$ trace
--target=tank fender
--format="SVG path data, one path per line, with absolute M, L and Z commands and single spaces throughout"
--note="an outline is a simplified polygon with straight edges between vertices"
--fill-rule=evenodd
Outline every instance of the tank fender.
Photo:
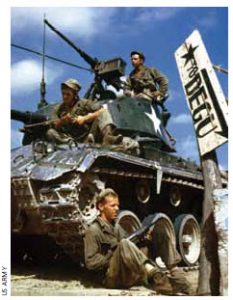
M 13 177 L 18 177 L 23 175 L 30 176 L 31 179 L 47 181 L 55 179 L 68 172 L 77 171 L 83 173 L 89 170 L 97 159 L 103 157 L 131 165 L 140 166 L 144 168 L 153 170 L 157 172 L 157 193 L 160 192 L 163 170 L 163 169 L 159 163 L 154 161 L 149 161 L 139 157 L 135 157 L 119 152 L 109 151 L 109 149 L 101 149 L 82 144 L 78 144 L 78 148 L 74 148 L 70 149 L 66 146 L 61 147 L 61 149 L 47 155 L 36 161 L 34 160 L 31 145 L 20 148 L 12 153 L 12 173 Z

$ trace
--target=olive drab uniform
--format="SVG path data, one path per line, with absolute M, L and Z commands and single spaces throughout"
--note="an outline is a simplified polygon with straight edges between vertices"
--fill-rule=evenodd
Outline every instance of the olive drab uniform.
M 149 261 L 151 264 L 155 265 L 136 245 L 126 238 L 127 235 L 120 225 L 111 225 L 99 217 L 88 227 L 85 233 L 84 241 L 85 261 L 86 266 L 89 270 L 100 271 L 104 274 L 104 285 L 109 288 L 127 288 L 139 284 L 148 284 L 148 275 L 145 268 L 145 263 Z M 160 254 L 167 267 L 169 268 L 177 264 L 181 259 L 175 247 L 175 236 L 168 230 L 163 230 L 162 237 L 158 228 L 157 236 L 158 236 L 156 248 L 161 249 Z
M 48 139 L 57 141 L 62 143 L 68 141 L 72 138 L 79 142 L 83 142 L 89 133 L 92 132 L 96 139 L 99 139 L 102 131 L 106 126 L 113 123 L 112 117 L 109 112 L 106 110 L 104 110 L 95 121 L 86 122 L 82 125 L 75 124 L 69 123 L 62 126 L 58 129 L 52 128 L 48 130 L 47 135 Z M 100 102 L 87 99 L 82 100 L 78 100 L 71 108 L 67 106 L 63 103 L 56 105 L 52 113 L 51 118 L 53 120 L 60 118 L 68 113 L 72 116 L 70 117 L 84 116 L 88 114 L 96 111 L 101 108 Z
M 142 97 L 148 98 L 150 101 L 153 97 L 153 92 L 158 91 L 160 92 L 162 97 L 165 97 L 167 93 L 168 89 L 168 81 L 167 79 L 161 72 L 154 68 L 150 68 L 146 66 L 142 65 L 143 66 L 140 66 L 139 70 L 134 69 L 130 74 L 127 80 L 125 88 L 125 92 L 129 91 L 133 91 L 134 95 L 138 95 L 142 93 Z

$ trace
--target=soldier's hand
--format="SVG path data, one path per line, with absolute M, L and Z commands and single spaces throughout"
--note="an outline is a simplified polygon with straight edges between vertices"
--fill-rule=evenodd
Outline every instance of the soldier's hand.
M 128 97 L 133 97 L 134 96 L 134 92 L 132 91 L 126 90 L 124 93 L 125 96 Z
M 80 125 L 83 125 L 84 124 L 86 120 L 85 116 L 78 116 L 73 119 L 73 123 Z
M 144 239 L 148 241 L 152 241 L 152 230 L 147 230 L 149 231 L 145 234 Z
M 72 123 L 73 121 L 73 119 L 69 113 L 61 117 L 61 120 L 63 124 Z
M 159 91 L 153 91 L 152 94 L 155 100 L 159 102 L 163 102 L 162 101 L 164 97 L 163 94 Z

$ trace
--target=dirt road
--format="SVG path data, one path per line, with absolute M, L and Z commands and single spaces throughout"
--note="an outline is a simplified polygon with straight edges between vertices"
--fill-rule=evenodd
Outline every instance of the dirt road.
M 84 269 L 71 264 L 56 265 L 50 266 L 37 266 L 37 267 L 27 264 L 23 265 L 12 266 L 11 285 L 11 295 L 16 296 L 35 296 L 39 295 L 56 296 L 96 296 L 100 295 L 105 296 L 153 296 L 157 294 L 155 292 L 145 287 L 134 287 L 128 290 L 106 289 L 103 288 L 94 283 L 95 279 Z M 197 270 L 193 271 L 187 271 L 187 277 L 191 282 L 193 289 L 196 289 L 197 284 L 198 272 Z

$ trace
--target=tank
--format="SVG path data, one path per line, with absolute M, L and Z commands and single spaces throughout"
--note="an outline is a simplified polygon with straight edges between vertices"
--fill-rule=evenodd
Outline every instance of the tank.
M 125 62 L 120 58 L 115 58 L 108 61 L 99 61 L 92 58 L 69 41 L 70 45 L 86 60 L 95 72 L 95 80 L 86 93 L 85 98 L 98 99 L 109 111 L 117 127 L 117 131 L 124 136 L 123 146 L 104 146 L 97 144 L 72 143 L 59 145 L 52 144 L 46 141 L 45 134 L 50 125 L 50 117 L 54 104 L 43 103 L 36 112 L 24 112 L 12 110 L 11 115 L 13 119 L 23 122 L 24 126 L 22 130 L 24 134 L 22 146 L 12 150 L 11 157 L 11 199 L 12 215 L 11 219 L 12 239 L 12 255 L 26 252 L 41 258 L 45 256 L 52 260 L 58 252 L 68 254 L 71 259 L 76 262 L 83 262 L 83 238 L 86 227 L 99 215 L 95 204 L 98 193 L 104 188 L 111 187 L 119 194 L 121 211 L 117 221 L 130 233 L 141 227 L 149 217 L 156 221 L 151 231 L 152 235 L 154 226 L 167 227 L 176 234 L 178 249 L 182 257 L 182 264 L 189 267 L 197 265 L 200 252 L 200 227 L 204 186 L 202 173 L 198 165 L 175 155 L 174 140 L 166 129 L 164 119 L 164 108 L 143 98 L 129 97 L 117 97 L 115 93 L 104 88 L 102 82 L 114 86 L 118 91 L 121 87 L 120 77 L 124 75 Z M 163 262 L 156 256 L 153 243 L 148 255 L 163 269 Z M 45 23 L 61 37 L 67 41 L 65 37 L 45 19 Z

